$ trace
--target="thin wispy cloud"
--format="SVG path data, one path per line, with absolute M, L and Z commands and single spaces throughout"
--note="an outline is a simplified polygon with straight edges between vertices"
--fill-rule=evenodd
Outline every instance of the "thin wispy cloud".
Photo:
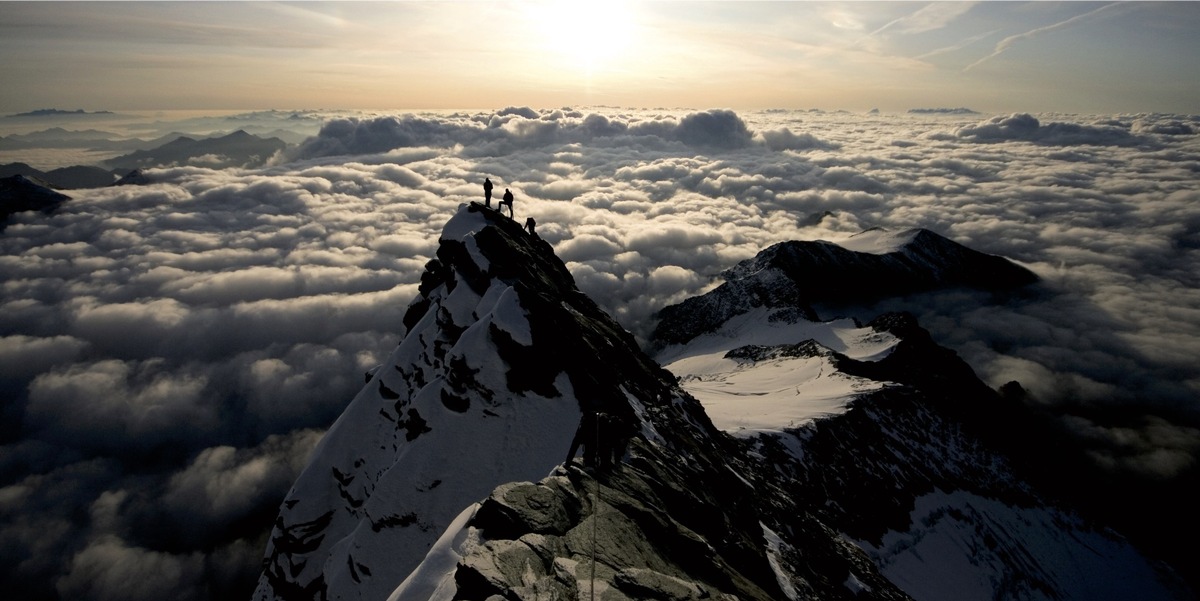
M 1007 37 L 998 42 L 992 53 L 964 67 L 963 72 L 968 71 L 999 56 L 1007 51 L 1016 43 L 1039 36 L 1043 34 L 1062 29 L 1092 18 L 1115 7 L 1125 5 L 1125 1 L 1115 3 L 1107 4 L 1090 11 L 1053 24 L 1037 28 L 1018 34 Z
M 914 57 L 917 60 L 925 60 L 933 57 L 958 51 L 970 46 L 996 34 L 998 30 L 992 30 L 969 37 L 956 44 L 936 49 Z
M 944 28 L 970 10 L 977 2 L 935 2 L 927 5 L 909 15 L 895 19 L 870 33 L 869 36 L 876 36 L 886 31 L 894 29 L 906 34 L 921 33 Z

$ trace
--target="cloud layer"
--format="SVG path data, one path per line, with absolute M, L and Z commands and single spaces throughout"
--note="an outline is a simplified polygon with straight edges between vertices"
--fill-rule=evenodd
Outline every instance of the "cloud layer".
M 534 217 L 581 287 L 639 337 L 649 332 L 657 309 L 713 287 L 715 274 L 775 242 L 793 239 L 839 240 L 869 227 L 927 227 L 977 249 L 1014 258 L 1038 272 L 1046 283 L 1028 295 L 1004 299 L 954 291 L 886 301 L 876 306 L 822 308 L 867 317 L 886 309 L 914 310 L 936 339 L 962 354 L 991 385 L 1019 379 L 1037 402 L 1055 411 L 1105 469 L 1165 479 L 1195 468 L 1200 445 L 1196 356 L 1200 356 L 1200 188 L 1196 176 L 1200 147 L 1197 117 L 1167 115 L 926 117 L 778 111 L 760 112 L 510 108 L 494 112 L 331 116 L 317 134 L 262 170 L 218 170 L 190 167 L 149 171 L 151 184 L 80 191 L 56 215 L 21 214 L 0 235 L 0 387 L 4 401 L 0 424 L 0 581 L 19 595 L 109 599 L 238 595 L 256 570 L 263 535 L 281 497 L 317 440 L 362 383 L 362 376 L 401 336 L 401 319 L 444 222 L 462 202 L 479 199 L 484 177 L 514 192 L 516 218 Z M 1096 412 L 1118 408 L 1134 417 L 1119 424 L 1099 421 Z

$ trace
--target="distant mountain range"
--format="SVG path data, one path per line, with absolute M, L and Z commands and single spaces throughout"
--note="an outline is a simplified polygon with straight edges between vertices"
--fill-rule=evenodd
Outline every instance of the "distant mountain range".
M 81 109 L 71 110 L 52 109 L 39 109 L 23 113 L 19 113 L 6 116 L 7 118 L 36 117 L 78 116 L 112 116 L 117 114 L 110 111 L 99 111 L 89 112 Z
M 176 131 L 154 139 L 122 138 L 117 134 L 94 129 L 84 130 L 69 130 L 59 127 L 55 127 L 27 134 L 15 134 L 0 138 L 0 150 L 23 150 L 37 148 L 82 148 L 101 151 L 122 151 L 147 150 L 160 146 L 185 135 Z
M 49 187 L 60 189 L 70 189 L 93 188 L 111 185 L 127 172 L 119 170 L 109 170 L 98 167 L 88 166 L 74 166 L 55 169 L 44 172 L 24 163 L 8 163 L 0 166 L 0 177 L 7 177 L 18 175 L 42 181 Z
M 0 176 L 20 174 L 41 179 L 58 188 L 86 188 L 111 184 L 116 178 L 136 169 L 189 165 L 217 168 L 237 167 L 250 168 L 262 166 L 275 154 L 287 147 L 287 143 L 277 137 L 263 138 L 241 130 L 219 137 L 197 139 L 177 133 L 153 140 L 127 139 L 110 139 L 114 134 L 97 130 L 72 131 L 60 128 L 52 128 L 43 131 L 0 138 L 0 150 L 21 150 L 35 148 L 88 148 L 92 150 L 133 150 L 129 153 L 101 162 L 105 167 L 76 166 L 42 172 L 24 163 L 11 163 L 0 167 Z M 292 137 L 299 135 L 283 132 Z
M 189 165 L 219 168 L 237 167 L 248 168 L 262 166 L 278 152 L 286 148 L 287 144 L 278 138 L 262 138 L 240 130 L 221 137 L 200 139 L 181 136 L 161 146 L 147 150 L 140 150 L 104 161 L 105 165 L 126 170 L 166 166 Z
M 907 113 L 916 114 L 939 114 L 962 115 L 975 115 L 980 113 L 971 109 L 963 107 L 959 107 L 957 108 L 919 108 L 909 109 Z

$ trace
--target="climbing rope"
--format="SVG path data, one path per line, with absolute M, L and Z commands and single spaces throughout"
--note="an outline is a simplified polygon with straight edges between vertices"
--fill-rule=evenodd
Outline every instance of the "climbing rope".
M 595 483 L 593 495 L 593 516 L 591 560 L 590 593 L 590 600 L 595 601 L 596 547 L 597 549 L 597 526 L 600 508 L 599 503 L 599 494 L 598 467 L 600 459 L 599 434 L 600 413 L 597 413 L 594 422 L 594 438 L 592 450 L 594 458 L 594 462 L 593 466 L 594 470 L 593 477 Z

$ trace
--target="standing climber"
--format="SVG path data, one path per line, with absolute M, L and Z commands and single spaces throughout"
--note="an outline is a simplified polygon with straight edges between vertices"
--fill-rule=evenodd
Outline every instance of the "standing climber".
M 485 181 L 483 185 L 485 196 L 485 207 L 490 208 L 490 201 L 492 194 L 493 185 L 489 178 L 485 178 Z
M 534 218 L 528 217 L 525 223 L 525 228 L 531 236 L 536 237 L 535 229 L 536 223 Z
M 581 446 L 584 452 L 584 464 L 589 467 L 594 467 L 596 463 L 599 432 L 599 424 L 598 413 L 594 411 L 587 411 L 583 414 L 571 443 L 566 459 L 565 464 L 569 465 L 576 455 Z
M 609 470 L 622 461 L 634 432 L 628 422 L 615 415 L 587 409 L 583 414 L 572 441 L 567 455 L 565 464 L 569 465 L 582 446 L 584 466 L 604 471 Z
M 502 211 L 503 207 L 507 205 L 510 219 L 513 219 L 513 195 L 507 187 L 498 207 L 498 211 Z

